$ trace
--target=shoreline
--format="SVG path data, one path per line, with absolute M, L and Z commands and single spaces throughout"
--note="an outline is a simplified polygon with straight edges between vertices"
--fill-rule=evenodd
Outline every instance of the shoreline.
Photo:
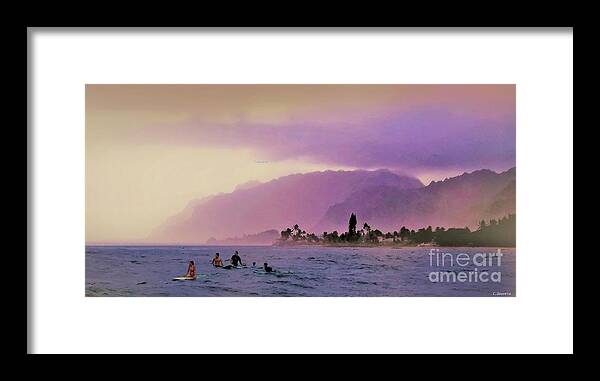
M 409 243 L 395 244 L 384 244 L 362 243 L 356 244 L 347 242 L 343 243 L 325 243 L 327 244 L 319 243 L 312 244 L 302 243 L 285 243 L 277 242 L 272 245 L 274 247 L 300 247 L 304 248 L 313 247 L 339 247 L 343 248 L 347 247 L 354 248 L 389 248 L 393 249 L 410 248 L 425 248 L 448 247 L 468 247 L 497 248 L 516 249 L 516 246 L 504 246 L 492 245 L 488 246 L 482 245 L 443 245 L 429 244 L 425 245 Z
M 413 248 L 460 247 L 469 247 L 474 248 L 478 247 L 483 248 L 495 248 L 516 249 L 516 246 L 501 246 L 497 245 L 493 246 L 477 245 L 427 245 L 421 246 L 417 244 L 360 244 L 344 243 L 322 244 L 308 244 L 304 243 L 300 244 L 282 244 L 278 243 L 259 245 L 218 245 L 196 244 L 130 244 L 86 244 L 85 248 L 102 247 L 163 247 L 167 248 L 172 247 L 178 247 L 182 249 L 196 247 L 229 247 L 233 248 L 254 247 L 287 247 L 292 248 L 296 247 L 300 248 L 321 247 L 354 248 L 388 248 L 392 249 Z

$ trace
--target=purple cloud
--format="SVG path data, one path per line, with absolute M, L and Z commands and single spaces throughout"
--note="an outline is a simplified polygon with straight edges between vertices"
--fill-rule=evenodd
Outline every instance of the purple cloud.
M 263 159 L 272 161 L 299 158 L 326 164 L 366 168 L 393 168 L 407 171 L 473 168 L 505 168 L 515 165 L 515 106 L 507 101 L 495 108 L 493 104 L 479 103 L 476 107 L 444 102 L 430 104 L 421 104 L 410 107 L 386 107 L 330 111 L 326 110 L 299 115 L 290 113 L 288 118 L 274 122 L 256 122 L 239 114 L 235 121 L 221 122 L 212 122 L 201 117 L 194 117 L 185 122 L 168 126 L 156 125 L 140 131 L 136 138 L 164 143 L 214 147 L 247 148 L 255 150 Z

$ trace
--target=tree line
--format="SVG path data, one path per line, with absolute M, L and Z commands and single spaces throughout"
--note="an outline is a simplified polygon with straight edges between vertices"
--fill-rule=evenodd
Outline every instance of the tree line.
M 340 233 L 338 231 L 324 232 L 321 236 L 314 233 L 308 233 L 297 224 L 280 232 L 280 241 L 313 244 L 340 244 L 344 243 L 369 244 L 379 244 L 383 241 L 394 244 L 434 244 L 442 246 L 502 246 L 513 247 L 516 243 L 516 214 L 510 214 L 499 219 L 481 220 L 476 231 L 471 231 L 468 227 L 460 228 L 450 228 L 438 227 L 434 229 L 430 226 L 414 230 L 402 226 L 399 230 L 385 233 L 378 229 L 373 229 L 366 221 L 361 229 L 357 229 L 357 216 L 352 212 L 348 224 L 348 231 Z

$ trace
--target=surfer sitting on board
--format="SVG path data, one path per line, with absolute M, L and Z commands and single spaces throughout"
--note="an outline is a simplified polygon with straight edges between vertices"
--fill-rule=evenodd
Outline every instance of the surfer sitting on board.
M 196 268 L 193 260 L 189 261 L 187 272 L 185 276 L 185 277 L 189 277 L 192 278 L 196 277 Z
M 265 272 L 273 272 L 273 271 L 272 267 L 268 266 L 268 263 L 265 262 L 264 264 L 264 268 Z
M 243 266 L 243 264 L 237 250 L 236 250 L 234 254 L 231 258 L 231 262 L 233 266 L 239 266 L 237 265 Z
M 212 259 L 211 263 L 216 267 L 221 267 L 223 266 L 223 262 L 219 255 L 219 253 L 216 253 L 214 258 Z

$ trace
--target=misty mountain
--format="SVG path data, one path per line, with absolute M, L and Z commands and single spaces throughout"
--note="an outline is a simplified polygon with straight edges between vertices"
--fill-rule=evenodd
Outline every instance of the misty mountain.
M 328 171 L 289 175 L 264 183 L 253 182 L 242 186 L 230 193 L 217 195 L 201 200 L 194 200 L 180 213 L 172 217 L 152 233 L 148 240 L 153 242 L 174 243 L 203 243 L 209 238 L 221 239 L 266 231 L 270 229 L 281 229 L 298 223 L 308 231 L 321 221 L 332 205 L 342 204 L 350 197 L 370 188 L 402 190 L 421 188 L 423 184 L 416 178 L 396 174 L 384 169 L 373 171 L 360 170 L 352 171 Z
M 255 234 L 245 234 L 241 237 L 232 237 L 224 239 L 218 240 L 214 238 L 208 239 L 206 243 L 210 245 L 272 245 L 276 240 L 280 238 L 280 231 L 273 229 Z
M 516 189 L 515 184 L 516 170 L 513 168 L 500 174 L 489 170 L 480 170 L 436 182 L 422 188 L 404 189 L 386 185 L 375 185 L 355 191 L 344 200 L 329 207 L 324 216 L 314 228 L 317 233 L 336 230 L 340 232 L 347 230 L 348 217 L 352 212 L 356 213 L 360 228 L 365 221 L 372 227 L 385 231 L 399 230 L 401 226 L 415 229 L 428 226 L 461 227 L 467 226 L 474 228 L 481 219 L 497 218 L 515 212 Z

